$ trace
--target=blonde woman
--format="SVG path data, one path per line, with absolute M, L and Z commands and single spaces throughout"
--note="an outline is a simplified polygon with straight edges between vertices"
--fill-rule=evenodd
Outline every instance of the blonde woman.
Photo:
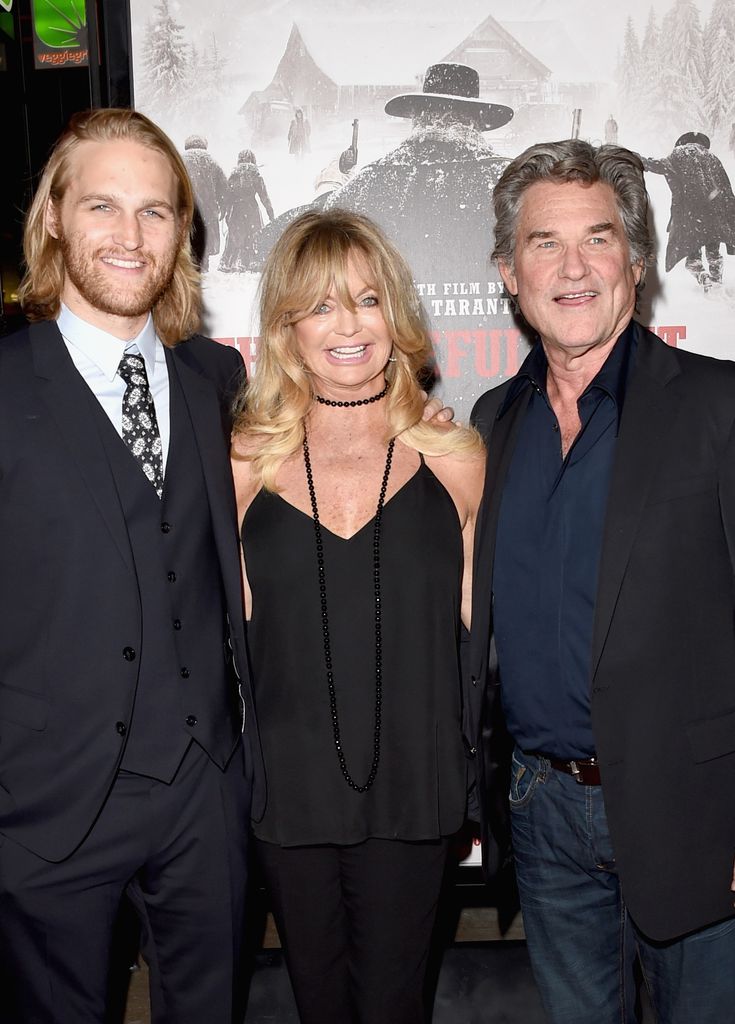
M 256 376 L 243 396 L 233 444 L 233 464 L 242 531 L 248 632 L 268 784 L 267 810 L 254 829 L 302 1023 L 419 1024 L 424 1020 L 423 992 L 426 961 L 449 837 L 463 822 L 466 792 L 458 656 L 460 613 L 468 622 L 472 535 L 484 477 L 484 451 L 474 432 L 422 421 L 421 375 L 432 359 L 432 347 L 407 265 L 375 225 L 357 214 L 306 213 L 287 228 L 268 258 L 261 285 L 261 345 Z

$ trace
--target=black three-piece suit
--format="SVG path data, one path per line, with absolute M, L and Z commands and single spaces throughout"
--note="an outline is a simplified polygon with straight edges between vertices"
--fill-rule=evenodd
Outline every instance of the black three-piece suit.
M 166 963 L 166 940 L 209 943 L 202 911 L 202 935 L 177 932 L 176 909 L 196 921 L 192 905 L 231 901 L 233 933 L 222 936 L 224 959 L 233 958 L 244 887 L 245 855 L 251 787 L 254 813 L 259 814 L 265 801 L 259 748 L 245 654 L 234 492 L 228 462 L 230 393 L 241 364 L 238 354 L 197 336 L 167 351 L 171 430 L 163 497 L 160 500 L 75 367 L 55 323 L 38 324 L 0 342 L 0 946 L 11 976 L 26 969 L 45 940 L 51 944 L 47 960 L 63 954 L 53 947 L 54 938 L 21 938 L 23 920 L 44 919 L 55 893 L 65 890 L 53 881 L 89 858 L 92 887 L 117 891 L 105 862 L 138 857 L 149 867 L 130 886 L 149 900 L 150 926 L 161 931 L 162 986 L 175 977 Z M 59 943 L 93 959 L 109 942 L 115 899 L 104 912 L 86 892 L 91 910 Z M 18 1020 L 95 1019 L 81 1002 L 78 1009 L 63 1011 L 64 988 L 29 1004 L 19 996 Z M 162 849 L 201 847 L 193 853 L 196 879 L 177 878 L 174 887 L 161 868 Z M 205 849 L 208 831 L 213 837 L 224 826 L 220 861 Z M 191 1021 L 205 1012 L 191 995 Z M 202 835 L 187 836 L 187 812 Z M 161 989 L 161 1014 L 175 1014 Z M 48 891 L 33 887 L 49 871 Z M 171 834 L 158 834 L 169 814 Z M 213 1006 L 209 1020 L 225 1019 Z

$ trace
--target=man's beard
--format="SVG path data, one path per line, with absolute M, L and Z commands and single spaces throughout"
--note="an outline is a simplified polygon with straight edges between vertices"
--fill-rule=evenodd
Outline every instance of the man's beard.
M 155 257 L 147 251 L 138 251 L 134 253 L 116 252 L 106 249 L 91 250 L 87 247 L 83 234 L 77 233 L 59 238 L 64 263 L 65 273 L 82 297 L 94 308 L 104 313 L 124 317 L 138 317 L 149 313 L 169 286 L 173 276 L 179 244 L 173 244 L 170 250 Z M 113 288 L 108 274 L 97 264 L 101 256 L 127 260 L 139 260 L 145 263 L 148 272 L 142 280 Z

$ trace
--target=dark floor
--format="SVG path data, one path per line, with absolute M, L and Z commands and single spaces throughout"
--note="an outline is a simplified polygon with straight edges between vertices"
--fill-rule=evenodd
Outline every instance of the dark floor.
M 442 961 L 434 1005 L 432 1024 L 544 1024 L 544 1017 L 531 973 L 525 943 L 520 941 L 481 943 L 456 943 L 445 951 Z M 245 1024 L 298 1024 L 289 981 L 280 951 L 273 949 L 260 954 L 257 959 Z M 144 968 L 133 974 L 125 1024 L 149 1024 L 147 1001 L 147 975 Z M 644 1000 L 640 1024 L 652 1024 L 653 1018 Z
M 544 1018 L 531 973 L 524 942 L 489 942 L 479 944 L 457 943 L 446 951 L 442 960 L 431 1024 L 543 1024 Z M 273 949 L 258 955 L 250 993 L 246 1024 L 298 1024 L 292 993 L 280 950 Z M 146 971 L 142 969 L 133 974 L 125 1024 L 148 1024 Z
M 485 943 L 457 943 L 444 952 L 435 998 L 432 1024 L 544 1024 L 545 1018 L 531 972 L 525 941 L 494 941 Z M 280 951 L 274 950 L 260 956 L 254 977 L 245 1024 L 299 1024 L 288 979 Z M 640 1024 L 653 1024 L 654 1018 L 644 992 L 641 991 Z
M 524 942 L 501 943 L 494 942 L 480 945 L 457 944 L 445 952 L 440 972 L 432 1020 L 433 1024 L 543 1024 L 544 1018 L 531 974 Z M 299 1024 L 280 951 L 273 951 L 261 958 L 253 980 L 246 1024 Z
M 439 977 L 431 1024 L 531 1024 L 543 1024 L 544 1017 L 532 975 L 524 942 L 493 942 L 475 945 L 456 944 L 445 952 Z

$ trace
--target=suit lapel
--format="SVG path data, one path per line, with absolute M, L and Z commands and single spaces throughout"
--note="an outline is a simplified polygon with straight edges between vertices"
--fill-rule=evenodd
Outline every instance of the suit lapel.
M 189 412 L 200 457 L 209 503 L 214 534 L 229 610 L 241 607 L 241 584 L 237 537 L 237 524 L 233 485 L 226 441 L 223 435 L 222 413 L 216 389 L 213 383 L 186 363 L 178 347 L 165 350 L 169 373 L 176 373 Z
M 501 418 L 494 421 L 487 441 L 488 453 L 484 490 L 475 538 L 473 558 L 473 590 L 471 642 L 471 666 L 473 674 L 479 675 L 480 661 L 487 648 L 487 638 L 490 632 L 492 596 L 491 589 L 498 520 L 505 480 L 515 446 L 517 435 L 530 399 L 531 392 L 529 387 Z
M 40 394 L 56 425 L 59 435 L 65 443 L 70 458 L 81 476 L 125 563 L 131 571 L 135 571 L 127 530 L 113 475 L 99 433 L 92 403 L 97 401 L 74 365 L 55 322 L 48 321 L 31 327 L 30 337 L 34 369 L 40 385 Z
M 592 679 L 597 670 L 648 493 L 678 406 L 678 396 L 665 386 L 679 373 L 675 352 L 638 326 L 636 362 L 627 390 L 610 487 L 601 554 L 592 647 Z

